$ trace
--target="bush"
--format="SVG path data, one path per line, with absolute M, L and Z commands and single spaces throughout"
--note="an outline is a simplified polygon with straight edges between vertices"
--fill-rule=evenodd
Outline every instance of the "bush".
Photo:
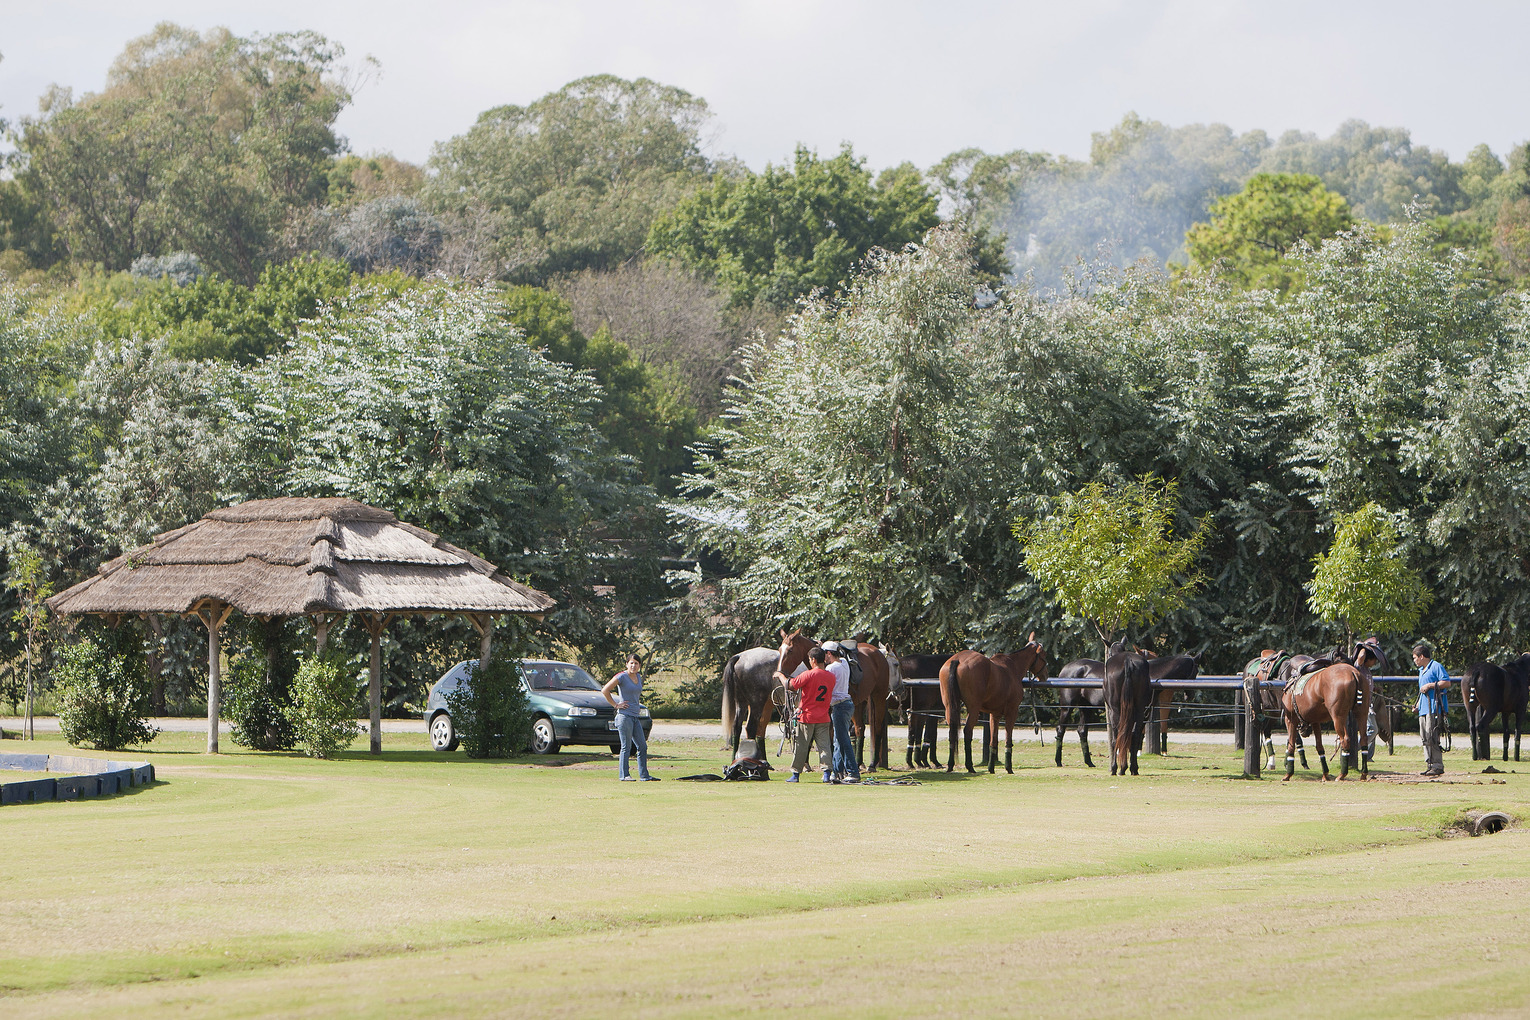
M 520 661 L 513 657 L 492 658 L 483 668 L 474 668 L 471 674 L 445 697 L 461 745 L 468 756 L 478 758 L 505 758 L 521 753 L 531 744 L 533 718 L 528 699 L 522 687 Z
M 289 686 L 272 667 L 269 656 L 248 656 L 235 661 L 226 677 L 222 692 L 221 717 L 231 723 L 231 736 L 236 743 L 258 751 L 291 750 L 297 743 L 296 730 L 289 714 L 292 704 Z
M 59 717 L 62 733 L 71 745 L 113 750 L 150 742 L 159 731 L 144 721 L 150 710 L 151 687 L 143 657 L 131 654 L 114 654 L 90 639 L 64 648 L 53 675 L 59 698 Z
M 356 717 L 356 698 L 354 684 L 340 670 L 336 662 L 320 657 L 304 659 L 292 683 L 292 705 L 284 711 L 292 727 L 295 741 L 310 757 L 331 758 L 350 746 L 359 729 Z

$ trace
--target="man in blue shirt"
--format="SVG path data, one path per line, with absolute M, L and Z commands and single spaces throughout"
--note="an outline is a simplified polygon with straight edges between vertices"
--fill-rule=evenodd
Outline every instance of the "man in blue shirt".
M 1412 648 L 1413 660 L 1419 671 L 1419 701 L 1420 733 L 1425 752 L 1427 765 L 1422 775 L 1434 777 L 1444 773 L 1440 742 L 1448 709 L 1448 690 L 1451 681 L 1443 666 L 1433 660 L 1430 645 L 1421 642 Z

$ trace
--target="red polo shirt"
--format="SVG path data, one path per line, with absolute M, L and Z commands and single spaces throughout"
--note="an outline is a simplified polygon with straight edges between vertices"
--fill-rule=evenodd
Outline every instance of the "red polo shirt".
M 800 722 L 809 725 L 829 722 L 831 700 L 835 685 L 835 676 L 825 669 L 815 668 L 791 680 L 790 687 L 801 694 L 798 717 Z

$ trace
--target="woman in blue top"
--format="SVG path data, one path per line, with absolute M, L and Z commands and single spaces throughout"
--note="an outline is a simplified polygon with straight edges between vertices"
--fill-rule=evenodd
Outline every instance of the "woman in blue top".
M 639 765 L 639 781 L 658 781 L 648 773 L 647 747 L 641 719 L 641 692 L 643 680 L 640 657 L 634 652 L 627 661 L 626 670 L 617 674 L 603 686 L 601 693 L 617 711 L 617 721 L 621 744 L 619 760 L 619 777 L 621 781 L 634 781 L 629 772 L 629 757 L 635 747 Z
M 1441 741 L 1448 704 L 1447 692 L 1451 682 L 1448 674 L 1440 664 L 1432 659 L 1432 650 L 1428 644 L 1420 642 L 1412 648 L 1414 664 L 1419 668 L 1419 701 L 1420 733 L 1426 756 L 1426 769 L 1421 775 L 1438 776 L 1444 774 Z

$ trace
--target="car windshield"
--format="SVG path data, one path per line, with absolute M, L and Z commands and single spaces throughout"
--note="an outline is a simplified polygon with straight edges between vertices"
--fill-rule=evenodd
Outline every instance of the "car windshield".
M 600 691 L 601 685 L 586 672 L 577 666 L 565 664 L 537 664 L 524 666 L 528 683 L 533 690 L 577 690 Z

